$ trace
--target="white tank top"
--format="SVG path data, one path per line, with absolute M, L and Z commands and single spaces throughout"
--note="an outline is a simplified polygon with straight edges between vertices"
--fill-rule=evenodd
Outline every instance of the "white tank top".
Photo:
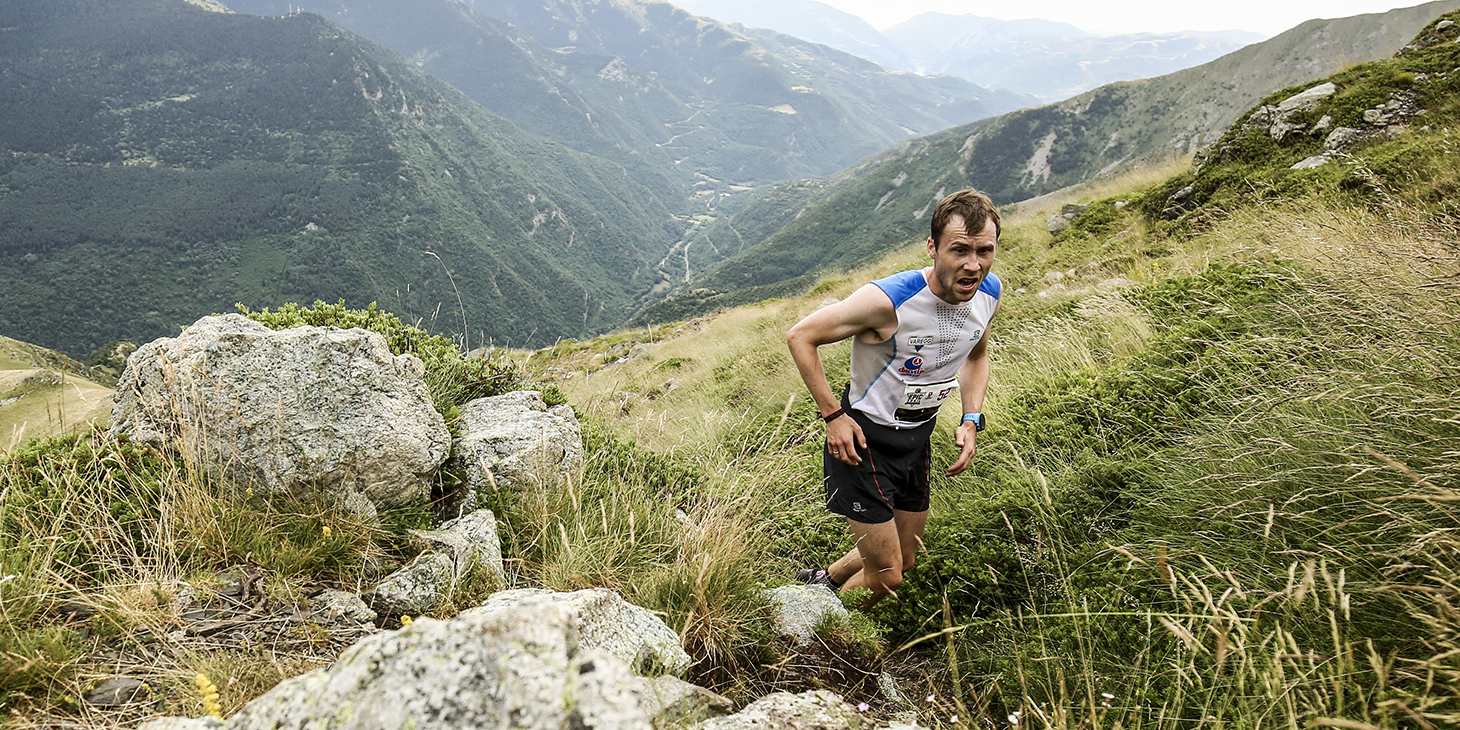
M 992 273 L 988 274 L 971 300 L 959 305 L 950 304 L 933 294 L 922 270 L 906 271 L 873 282 L 893 301 L 898 321 L 896 332 L 888 339 L 873 345 L 854 338 L 852 345 L 850 383 L 847 398 L 851 406 L 867 415 L 873 422 L 896 429 L 920 426 L 936 416 L 939 407 L 956 389 L 959 369 L 988 328 L 1001 292 L 1001 281 Z

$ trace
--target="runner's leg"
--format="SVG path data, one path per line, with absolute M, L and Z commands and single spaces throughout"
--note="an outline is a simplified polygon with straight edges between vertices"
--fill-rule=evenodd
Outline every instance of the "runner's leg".
M 858 563 L 856 572 L 843 583 L 843 590 L 866 588 L 872 592 L 860 608 L 865 610 L 894 591 L 902 582 L 902 559 L 897 527 L 894 520 L 876 524 L 861 523 L 849 520 L 848 526 L 858 547 L 835 565 L 844 568 L 842 562 L 852 558 Z
M 927 521 L 928 511 L 910 512 L 894 509 L 894 522 L 896 526 L 900 545 L 901 569 L 904 573 L 913 567 L 918 552 L 922 550 L 921 540 Z
M 904 573 L 913 567 L 918 551 L 922 549 L 921 538 L 926 525 L 928 513 L 894 510 L 893 524 L 896 528 L 901 562 L 901 572 Z M 829 567 L 828 571 L 835 582 L 845 585 L 853 580 L 862 569 L 862 555 L 855 547 L 844 556 Z M 856 536 L 857 532 L 854 526 L 862 523 L 849 522 L 849 528 Z M 857 583 L 865 583 L 865 578 Z

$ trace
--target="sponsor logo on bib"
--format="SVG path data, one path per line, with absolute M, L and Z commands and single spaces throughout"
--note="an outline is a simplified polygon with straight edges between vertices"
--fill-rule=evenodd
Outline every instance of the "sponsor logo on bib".
M 899 367 L 899 372 L 903 374 L 915 375 L 923 372 L 924 359 L 918 355 L 908 359 L 900 369 Z
M 913 347 L 915 351 L 919 351 L 924 347 L 933 344 L 937 339 L 933 336 L 915 336 L 909 338 L 908 342 Z

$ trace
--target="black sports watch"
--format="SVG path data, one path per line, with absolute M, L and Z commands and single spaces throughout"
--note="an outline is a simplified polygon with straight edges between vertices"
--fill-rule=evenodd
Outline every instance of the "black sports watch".
M 974 422 L 976 432 L 982 432 L 986 427 L 986 420 L 984 416 L 981 412 L 963 413 L 961 423 Z

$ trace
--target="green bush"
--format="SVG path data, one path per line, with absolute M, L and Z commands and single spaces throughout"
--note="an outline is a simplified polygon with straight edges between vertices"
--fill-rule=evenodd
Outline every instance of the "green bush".
M 383 335 L 392 353 L 414 355 L 423 361 L 426 372 L 425 378 L 435 406 L 442 414 L 471 400 L 523 389 L 529 386 L 519 368 L 496 351 L 484 358 L 466 358 L 452 340 L 403 323 L 397 316 L 379 309 L 374 302 L 364 309 L 348 309 L 342 299 L 334 305 L 317 300 L 312 308 L 289 302 L 272 312 L 267 308 L 255 313 L 240 303 L 237 309 L 246 316 L 276 330 L 302 326 L 331 326 L 343 328 L 360 328 Z M 541 386 L 544 399 L 550 405 L 564 404 L 565 398 L 555 385 Z

